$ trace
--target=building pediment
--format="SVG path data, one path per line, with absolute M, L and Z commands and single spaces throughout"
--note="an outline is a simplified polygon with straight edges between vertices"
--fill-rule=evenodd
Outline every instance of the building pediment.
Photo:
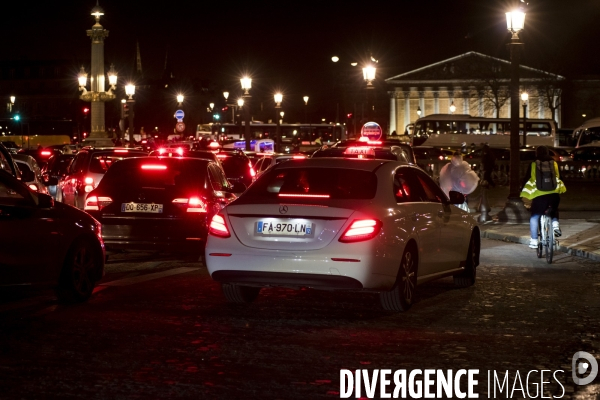
M 470 52 L 435 63 L 385 79 L 388 84 L 400 84 L 410 82 L 437 82 L 487 80 L 492 77 L 498 80 L 510 80 L 510 73 L 511 65 L 510 61 L 485 55 L 477 52 Z M 559 80 L 564 80 L 562 76 L 523 65 L 520 65 L 520 70 L 519 75 L 522 80 L 552 79 Z

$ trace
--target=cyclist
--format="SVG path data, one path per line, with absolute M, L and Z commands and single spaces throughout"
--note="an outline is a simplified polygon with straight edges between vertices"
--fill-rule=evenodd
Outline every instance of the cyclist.
M 532 201 L 531 206 L 530 230 L 531 236 L 529 247 L 537 249 L 538 245 L 538 228 L 540 217 L 551 206 L 551 213 L 552 227 L 556 237 L 560 237 L 562 233 L 560 229 L 558 208 L 560 201 L 560 194 L 566 192 L 566 188 L 564 184 L 560 179 L 558 166 L 556 162 L 552 159 L 546 146 L 540 146 L 536 148 L 536 160 L 532 162 L 526 175 L 527 180 L 521 192 L 521 196 Z M 549 191 L 543 191 L 537 188 L 536 179 L 536 161 L 552 161 L 553 166 L 556 179 L 556 189 Z

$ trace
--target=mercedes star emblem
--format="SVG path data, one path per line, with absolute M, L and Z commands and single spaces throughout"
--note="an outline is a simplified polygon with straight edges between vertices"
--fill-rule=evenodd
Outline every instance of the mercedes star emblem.
M 286 214 L 288 211 L 288 206 L 284 205 L 279 207 L 279 212 L 282 214 Z

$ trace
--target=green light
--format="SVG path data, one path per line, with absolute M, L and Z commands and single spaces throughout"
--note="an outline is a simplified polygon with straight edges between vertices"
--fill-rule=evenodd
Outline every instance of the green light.
M 19 121 L 20 120 L 20 116 L 18 114 L 14 116 L 14 120 Z

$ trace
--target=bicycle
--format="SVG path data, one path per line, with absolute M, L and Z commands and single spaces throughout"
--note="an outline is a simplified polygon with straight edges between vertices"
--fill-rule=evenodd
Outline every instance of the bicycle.
M 549 207 L 540 217 L 538 225 L 538 240 L 537 257 L 541 259 L 544 255 L 544 249 L 547 263 L 551 265 L 553 257 L 554 249 L 558 247 L 558 242 L 555 237 L 554 231 L 552 227 L 551 211 L 553 210 Z

